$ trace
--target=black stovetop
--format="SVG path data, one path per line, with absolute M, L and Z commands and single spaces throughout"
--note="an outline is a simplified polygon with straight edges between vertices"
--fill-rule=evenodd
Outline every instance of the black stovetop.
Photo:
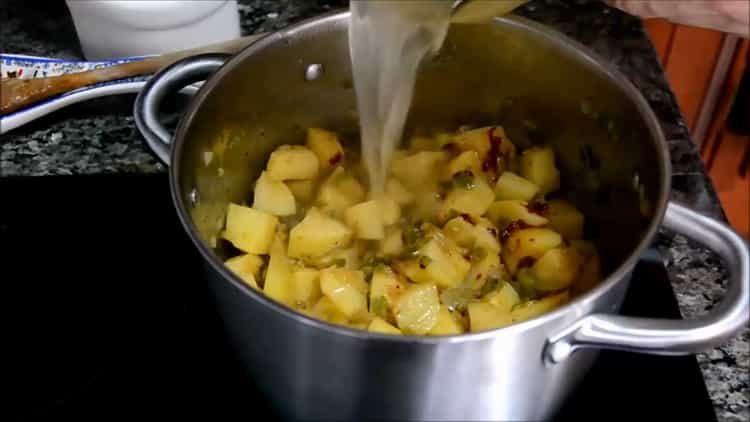
M 9 351 L 9 373 L 2 375 L 10 395 L 5 397 L 16 420 L 93 420 L 204 417 L 219 420 L 229 416 L 266 421 L 269 410 L 262 396 L 245 376 L 225 343 L 221 326 L 209 302 L 201 276 L 200 259 L 180 227 L 171 203 L 166 174 L 152 175 L 72 176 L 0 179 L 0 276 L 7 291 L 2 296 L 7 317 L 3 348 Z M 678 419 L 709 421 L 716 419 L 699 369 L 694 357 L 658 357 L 605 351 L 560 415 L 560 419 L 578 419 L 587 416 L 605 420 Z M 676 318 L 680 314 L 664 269 L 657 256 L 645 258 L 637 265 L 623 314 Z

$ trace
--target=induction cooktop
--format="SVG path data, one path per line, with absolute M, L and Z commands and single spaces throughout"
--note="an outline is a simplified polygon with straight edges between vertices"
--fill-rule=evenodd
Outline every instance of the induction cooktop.
M 7 374 L 2 377 L 6 387 L 5 398 L 15 420 L 41 421 L 45 420 L 180 419 L 189 415 L 194 418 L 264 420 L 274 419 L 275 414 L 241 368 L 227 344 L 220 321 L 212 307 L 201 275 L 200 258 L 181 228 L 171 202 L 167 175 L 116 175 L 0 178 L 0 278 L 6 291 L 2 296 L 7 317 L 3 348 L 10 351 Z M 716 420 L 699 368 L 694 357 L 657 357 L 605 350 L 557 417 L 562 420 L 590 417 L 600 420 Z M 651 249 L 638 264 L 622 313 L 631 315 L 679 318 L 677 304 L 658 254 Z

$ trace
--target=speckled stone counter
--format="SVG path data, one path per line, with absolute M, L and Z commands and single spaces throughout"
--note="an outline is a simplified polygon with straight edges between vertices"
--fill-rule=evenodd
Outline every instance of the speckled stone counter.
M 638 20 L 589 0 L 534 0 L 521 10 L 521 14 L 549 25 L 580 41 L 619 67 L 644 94 L 659 118 L 669 143 L 673 167 L 673 199 L 678 200 L 709 216 L 722 219 L 724 215 L 682 118 L 647 35 Z M 68 107 L 2 136 L 0 143 L 0 174 L 29 176 L 108 173 L 148 173 L 165 171 L 142 143 L 131 116 L 133 95 L 96 99 Z M 0 5 L 2 52 L 69 58 L 81 58 L 73 25 L 63 2 L 10 0 Z M 727 277 L 717 257 L 683 238 L 663 232 L 657 242 L 685 317 L 690 318 L 710 310 L 723 294 Z M 697 356 L 720 422 L 750 420 L 749 401 L 750 331 L 746 330 L 724 346 Z M 346 0 L 241 0 L 242 29 L 247 34 L 278 29 L 296 21 L 347 5 Z

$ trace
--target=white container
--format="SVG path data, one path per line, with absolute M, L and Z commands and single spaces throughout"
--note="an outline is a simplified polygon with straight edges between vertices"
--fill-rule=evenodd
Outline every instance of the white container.
M 73 19 L 83 52 L 87 60 L 104 60 L 114 58 L 160 54 L 238 38 L 240 34 L 239 14 L 236 0 L 168 0 L 164 1 L 150 0 L 66 0 Z

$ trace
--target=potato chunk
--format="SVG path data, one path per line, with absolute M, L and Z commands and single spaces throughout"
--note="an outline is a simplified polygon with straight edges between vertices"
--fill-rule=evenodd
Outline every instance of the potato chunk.
M 267 254 L 274 239 L 276 228 L 278 224 L 278 218 L 268 213 L 251 208 L 231 203 L 229 203 L 227 211 L 226 228 L 222 236 L 237 248 L 247 253 L 260 255 L 261 254 Z
M 528 202 L 517 200 L 502 200 L 492 203 L 487 212 L 487 217 L 501 228 L 512 222 L 520 220 L 529 225 L 534 226 L 541 226 L 547 224 L 549 220 L 545 216 L 535 212 L 530 211 L 530 207 Z
M 575 248 L 569 247 L 551 249 L 544 253 L 534 264 L 530 269 L 535 280 L 534 288 L 538 291 L 543 292 L 559 291 L 568 288 L 575 280 L 581 272 L 584 261 L 583 257 Z
M 505 171 L 498 179 L 495 188 L 495 192 L 497 200 L 517 200 L 530 201 L 536 194 L 539 190 L 539 187 L 532 182 L 510 171 Z
M 383 215 L 380 204 L 377 200 L 372 200 L 352 206 L 345 211 L 345 220 L 347 224 L 354 232 L 357 237 L 362 239 L 379 240 L 384 238 L 384 228 Z
M 438 315 L 437 322 L 429 332 L 428 334 L 433 336 L 446 335 L 454 335 L 463 333 L 465 330 L 457 315 L 449 310 L 447 306 L 441 305 Z
M 507 269 L 514 275 L 517 271 L 521 261 L 530 261 L 527 265 L 531 265 L 548 250 L 558 247 L 562 244 L 562 238 L 558 233 L 549 229 L 541 228 L 530 228 L 513 231 L 503 245 L 502 256 Z
M 547 202 L 549 210 L 548 217 L 549 221 L 548 226 L 561 234 L 567 240 L 581 239 L 583 237 L 584 223 L 584 215 L 570 203 L 564 200 L 551 200 Z
M 314 316 L 328 322 L 339 325 L 348 325 L 349 319 L 340 311 L 329 297 L 324 296 L 319 299 L 310 312 Z
M 289 243 L 289 256 L 296 258 L 310 258 L 319 257 L 325 255 L 334 249 L 348 245 L 352 237 L 352 232 L 347 226 L 335 219 L 325 215 L 313 207 L 308 212 L 305 218 L 298 224 L 291 229 Z
M 366 294 L 367 286 L 363 278 L 361 272 L 343 269 L 331 268 L 320 270 L 320 285 L 322 293 L 329 298 L 338 310 L 348 318 L 351 319 L 367 311 L 367 301 Z
M 368 327 L 368 331 L 375 332 L 383 334 L 389 334 L 400 335 L 402 334 L 401 330 L 400 330 L 389 323 L 380 318 L 374 318 L 370 323 Z
M 295 198 L 292 192 L 287 185 L 282 182 L 274 180 L 267 176 L 267 172 L 263 171 L 257 180 L 255 186 L 253 208 L 278 216 L 286 216 L 296 214 L 296 207 Z
M 263 290 L 266 295 L 275 300 L 288 306 L 294 305 L 294 290 L 292 275 L 292 269 L 286 254 L 286 245 L 278 236 L 275 240 L 270 252 L 270 258 L 268 268 L 266 272 Z
M 284 183 L 289 187 L 289 189 L 292 193 L 297 202 L 307 203 L 313 200 L 315 193 L 316 185 L 313 180 L 291 180 Z
M 282 145 L 271 153 L 267 166 L 268 176 L 277 181 L 296 180 L 306 180 L 316 178 L 319 170 L 319 164 L 317 156 L 309 148 L 298 145 Z
M 481 216 L 486 212 L 494 200 L 495 195 L 483 177 L 474 177 L 472 181 L 465 186 L 454 187 L 447 194 L 440 212 L 441 219 L 445 219 L 453 212 L 475 216 Z
M 522 153 L 520 161 L 520 170 L 521 176 L 529 180 L 539 187 L 538 195 L 543 195 L 558 190 L 560 186 L 560 175 L 558 170 L 555 165 L 554 151 L 550 148 L 543 148 L 535 147 L 526 150 Z
M 308 268 L 299 268 L 294 271 L 292 277 L 292 281 L 295 301 L 298 306 L 306 309 L 313 306 L 321 296 L 321 291 L 319 277 L 319 270 Z
M 315 201 L 318 206 L 326 210 L 338 211 L 342 212 L 347 208 L 352 206 L 364 200 L 366 194 L 364 189 L 358 181 L 341 167 L 337 167 L 333 172 L 320 186 L 317 197 Z
M 424 335 L 434 327 L 437 322 L 440 305 L 436 286 L 432 284 L 411 285 L 397 302 L 395 309 L 395 315 L 398 326 L 402 331 L 411 334 Z
M 532 300 L 515 307 L 510 313 L 514 322 L 520 322 L 531 319 L 551 311 L 561 306 L 567 302 L 569 298 L 569 293 L 565 290 L 564 292 L 546 297 L 538 300 Z
M 447 152 L 439 151 L 424 151 L 400 158 L 393 158 L 391 166 L 391 172 L 399 181 L 413 189 L 417 189 L 426 183 L 431 183 L 437 180 L 441 170 L 441 166 L 444 165 L 448 158 Z
M 465 151 L 449 162 L 443 177 L 445 179 L 449 179 L 458 172 L 469 171 L 476 175 L 481 175 L 481 163 L 478 152 L 473 150 L 469 151 Z
M 400 229 L 391 229 L 386 232 L 384 239 L 380 243 L 379 248 L 379 252 L 386 256 L 396 256 L 401 254 L 404 250 L 403 231 Z
M 520 303 L 520 296 L 512 286 L 508 282 L 503 282 L 501 288 L 494 290 L 483 297 L 482 300 L 487 302 L 504 312 L 510 312 L 514 306 Z
M 489 330 L 507 326 L 513 324 L 513 319 L 510 313 L 502 310 L 488 303 L 479 302 L 469 303 L 467 308 L 469 317 L 471 331 L 476 332 Z
M 307 134 L 306 144 L 316 155 L 320 164 L 321 168 L 326 169 L 332 168 L 341 163 L 344 157 L 344 150 L 336 134 L 326 130 L 318 128 L 309 128 Z
M 229 259 L 225 261 L 225 265 L 248 285 L 260 291 L 257 281 L 257 278 L 263 265 L 263 261 L 259 256 L 251 254 L 244 254 Z
M 437 235 L 419 249 L 419 257 L 414 259 L 397 263 L 398 269 L 411 280 L 418 283 L 434 283 L 441 287 L 446 288 L 455 286 L 462 281 L 471 268 L 471 264 L 462 256 L 455 244 Z
M 387 196 L 395 201 L 401 206 L 407 205 L 413 202 L 415 198 L 414 194 L 405 188 L 397 179 L 393 178 L 389 178 L 386 183 L 385 192 Z

